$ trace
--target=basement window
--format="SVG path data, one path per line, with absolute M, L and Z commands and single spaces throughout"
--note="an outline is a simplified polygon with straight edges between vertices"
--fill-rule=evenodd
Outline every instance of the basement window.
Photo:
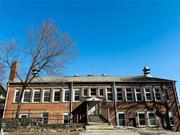
M 69 122 L 69 114 L 68 113 L 64 113 L 64 124 L 68 124 Z
M 48 119 L 49 113 L 47 112 L 43 112 L 42 117 L 42 123 L 44 124 L 48 124 Z
M 23 97 L 22 99 L 23 103 L 29 103 L 30 101 L 30 90 L 28 89 L 29 90 L 24 90 Z
M 156 116 L 155 112 L 148 112 L 148 113 L 149 126 L 156 126 Z
M 170 126 L 175 126 L 175 122 L 173 117 L 173 113 L 171 112 L 168 113 L 169 115 Z
M 20 115 L 19 113 L 19 118 L 25 119 L 28 118 L 28 113 L 21 113 Z

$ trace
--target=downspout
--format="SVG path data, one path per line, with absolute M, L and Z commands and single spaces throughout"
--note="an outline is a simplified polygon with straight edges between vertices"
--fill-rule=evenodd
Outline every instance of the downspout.
M 69 107 L 69 114 L 70 120 L 69 118 L 69 123 L 72 124 L 73 122 L 72 109 L 72 99 L 73 95 L 72 97 L 73 91 L 73 82 L 71 82 L 70 85 L 70 92 L 69 90 L 70 94 L 69 92 L 70 97 L 70 101 L 68 102 L 70 102 Z
M 113 96 L 114 102 L 114 106 L 115 120 L 115 126 L 117 126 L 117 111 L 116 98 L 116 93 L 115 82 L 113 82 Z
M 5 98 L 6 97 L 4 108 L 3 113 L 3 118 L 4 118 L 6 107 L 8 98 L 9 90 L 9 82 L 7 82 L 7 90 Z

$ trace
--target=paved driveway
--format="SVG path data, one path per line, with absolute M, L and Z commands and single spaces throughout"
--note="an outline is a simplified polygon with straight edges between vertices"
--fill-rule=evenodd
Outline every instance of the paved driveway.
M 123 130 L 103 130 L 105 131 L 101 130 L 85 131 L 80 133 L 80 135 L 180 135 L 180 132 L 176 132 L 161 130 L 160 131 L 156 130 L 157 131 L 151 130 L 137 130 L 131 129 L 133 130 L 125 129 L 127 130 L 121 129 Z

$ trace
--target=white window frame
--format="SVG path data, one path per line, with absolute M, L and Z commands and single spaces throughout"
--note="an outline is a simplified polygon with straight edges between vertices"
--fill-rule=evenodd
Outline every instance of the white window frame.
M 117 112 L 117 126 L 121 127 L 125 127 L 126 125 L 126 117 L 125 112 Z M 125 125 L 124 126 L 120 126 L 119 123 L 119 114 L 124 114 Z
M 89 88 L 88 87 L 84 87 L 82 91 L 82 97 L 88 97 L 89 93 Z M 84 90 L 87 89 L 87 95 L 84 95 Z
M 134 95 L 133 88 L 125 88 L 125 93 L 126 101 L 129 102 L 134 102 Z M 127 100 L 127 93 L 130 93 L 126 91 L 128 90 L 126 89 L 131 89 L 132 99 L 133 100 Z
M 70 89 L 68 88 L 64 88 L 63 91 L 63 102 L 68 102 L 70 101 L 65 101 L 65 92 L 68 91 L 69 91 L 69 97 L 70 95 Z M 70 97 L 69 98 L 70 100 Z
M 29 89 L 25 89 L 23 93 L 22 101 L 20 102 L 25 103 L 30 103 L 31 101 L 31 90 Z M 30 93 L 30 98 L 29 96 L 30 100 L 29 102 L 24 102 L 24 96 L 25 92 L 26 92 L 29 91 Z
M 149 112 L 147 112 L 148 120 L 148 126 L 151 127 L 156 127 L 157 126 L 157 122 L 156 113 L 153 111 Z M 155 117 L 155 122 L 156 124 L 155 125 L 151 125 L 150 122 L 149 114 L 152 113 L 153 113 Z
M 61 88 L 54 88 L 53 91 L 53 95 L 52 99 L 53 97 L 52 101 L 53 103 L 57 103 L 61 102 L 62 99 L 61 98 L 62 97 L 61 92 Z M 55 93 L 56 91 L 60 91 L 60 97 L 60 101 L 54 101 Z
M 143 128 L 147 126 L 146 115 L 146 113 L 144 112 L 137 112 L 138 125 L 139 127 Z M 140 121 L 139 114 L 144 114 L 145 118 L 145 125 L 140 125 Z
M 117 88 L 115 89 L 116 93 L 116 101 L 119 102 L 123 102 L 124 98 L 123 97 L 123 88 Z M 118 93 L 122 93 L 122 100 L 118 100 L 118 96 L 117 95 Z M 121 89 L 121 92 L 117 92 L 117 89 Z
M 74 90 L 73 88 L 73 102 L 80 102 L 81 98 L 80 88 L 79 90 L 79 88 L 75 88 Z M 79 100 L 75 100 L 75 91 L 79 91 L 79 93 L 80 95 L 79 94 L 80 98 Z
M 63 123 L 65 124 L 69 124 L 69 113 L 63 113 Z M 68 116 L 68 123 L 64 123 L 64 116 Z
M 138 103 L 139 102 L 143 101 L 143 97 L 142 90 L 139 88 L 135 88 L 134 90 L 135 92 L 135 99 Z M 141 95 L 141 100 L 137 100 L 137 92 L 138 94 L 140 93 Z M 139 91 L 141 92 L 138 92 L 137 91 L 137 89 L 141 90 Z
M 168 88 L 163 88 L 163 94 L 166 101 L 169 101 L 170 99 L 170 94 Z M 166 98 L 166 94 L 167 94 L 167 95 L 169 99 Z M 164 92 L 166 91 L 167 93 Z
M 153 88 L 153 92 L 155 101 L 162 101 L 162 99 L 161 93 L 160 88 Z M 156 99 L 156 93 L 158 92 L 155 92 L 155 89 L 158 89 L 159 91 L 160 97 L 161 99 L 159 100 Z
M 175 118 L 174 120 L 173 114 L 170 110 L 168 113 L 168 114 L 170 125 L 171 126 L 175 126 Z M 174 122 L 174 124 L 171 123 L 170 118 L 171 117 L 172 117 Z
M 27 116 L 28 119 L 29 114 L 27 113 L 20 113 L 19 116 L 19 118 L 22 118 L 23 115 Z
M 104 97 L 104 90 L 105 92 L 104 88 L 98 88 L 99 97 Z M 100 95 L 100 90 L 103 90 L 103 95 Z
M 108 93 L 111 93 L 109 92 L 108 92 L 108 88 L 106 88 L 106 101 L 109 102 L 113 102 L 113 97 L 114 99 L 113 94 L 113 88 L 110 87 L 110 88 L 112 91 L 112 100 L 108 100 Z
M 32 103 L 40 103 L 41 101 L 41 90 L 39 89 L 34 89 L 33 92 L 32 99 Z M 40 92 L 40 101 L 39 102 L 35 102 L 34 100 L 35 92 L 38 91 Z
M 145 101 L 153 101 L 152 92 L 152 88 L 146 88 L 145 87 L 144 92 Z M 150 93 L 151 97 L 151 100 L 147 100 L 146 93 Z M 149 89 L 150 91 L 151 92 L 146 92 L 146 89 Z
M 16 100 L 16 96 L 17 92 L 20 92 L 20 89 L 16 89 L 14 93 L 13 103 L 18 103 L 14 100 Z
M 43 103 L 47 103 L 51 102 L 51 89 L 43 89 L 42 101 Z M 49 91 L 50 93 L 50 101 L 44 101 L 44 97 L 45 91 Z

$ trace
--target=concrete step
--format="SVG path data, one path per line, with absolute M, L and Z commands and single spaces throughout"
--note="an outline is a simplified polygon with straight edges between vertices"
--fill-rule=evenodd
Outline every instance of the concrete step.
M 115 129 L 113 125 L 108 125 L 107 123 L 103 124 L 97 123 L 93 125 L 88 125 L 86 126 L 86 130 L 89 130 L 87 131 L 92 130 L 115 130 Z

